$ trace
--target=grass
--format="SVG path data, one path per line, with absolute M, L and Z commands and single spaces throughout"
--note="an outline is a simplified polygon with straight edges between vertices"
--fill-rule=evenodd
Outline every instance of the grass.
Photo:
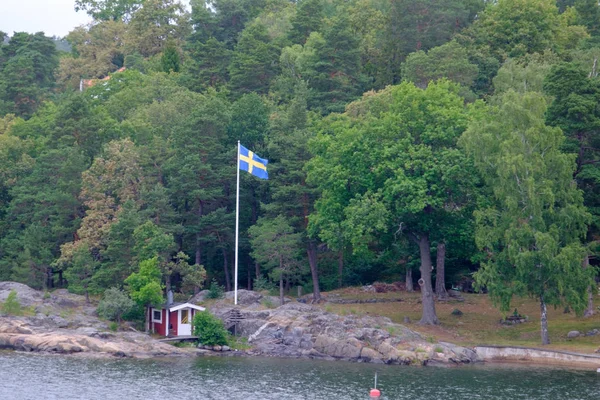
M 518 308 L 519 313 L 529 317 L 529 322 L 510 326 L 500 324 L 503 314 L 493 306 L 488 296 L 484 294 L 473 294 L 463 293 L 464 302 L 453 301 L 443 302 L 436 302 L 436 312 L 441 325 L 435 326 L 422 326 L 412 322 L 409 328 L 420 333 L 429 341 L 445 341 L 466 346 L 482 345 L 480 344 L 541 347 L 539 303 L 535 299 L 525 298 L 514 298 L 511 309 Z M 366 293 L 357 288 L 347 288 L 333 292 L 344 298 L 362 299 L 373 298 L 402 298 L 401 302 L 386 303 L 344 304 L 326 304 L 328 311 L 340 314 L 378 315 L 389 317 L 393 322 L 402 324 L 405 317 L 409 317 L 411 321 L 419 321 L 421 317 L 421 293 L 394 292 L 390 293 Z M 590 353 L 594 352 L 600 344 L 600 336 L 581 337 L 574 339 L 567 339 L 567 332 L 575 330 L 584 333 L 596 328 L 600 330 L 600 312 L 589 318 L 578 317 L 573 313 L 563 313 L 564 307 L 550 308 L 548 310 L 548 321 L 551 344 L 544 348 Z M 464 313 L 459 317 L 451 314 L 456 307 Z M 600 303 L 600 296 L 596 296 L 594 304 Z M 395 331 L 387 327 L 388 332 Z

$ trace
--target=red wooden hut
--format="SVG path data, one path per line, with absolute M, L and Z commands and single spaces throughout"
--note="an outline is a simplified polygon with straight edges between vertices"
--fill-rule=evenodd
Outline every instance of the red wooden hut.
M 161 335 L 169 337 L 184 336 L 188 336 L 192 335 L 192 321 L 195 314 L 199 311 L 205 311 L 204 307 L 199 306 L 189 303 L 171 303 L 169 306 L 165 305 L 155 308 L 151 308 L 150 317 L 150 326 L 152 331 Z

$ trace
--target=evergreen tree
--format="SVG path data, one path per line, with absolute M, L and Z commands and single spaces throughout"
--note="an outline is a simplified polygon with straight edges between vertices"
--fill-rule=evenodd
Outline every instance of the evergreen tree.
M 231 61 L 229 68 L 230 79 L 229 86 L 236 95 L 253 92 L 264 94 L 268 92 L 270 81 L 274 78 L 277 73 L 277 61 L 279 57 L 279 49 L 272 43 L 265 26 L 258 24 L 252 24 L 241 33 L 239 41 L 232 54 Z
M 323 24 L 324 14 L 323 0 L 303 0 L 296 3 L 296 11 L 291 20 L 291 29 L 288 35 L 290 41 L 295 44 L 304 45 L 311 32 L 320 32 Z

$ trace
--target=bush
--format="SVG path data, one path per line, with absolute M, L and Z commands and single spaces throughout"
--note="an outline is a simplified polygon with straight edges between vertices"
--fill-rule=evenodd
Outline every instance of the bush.
M 227 345 L 227 332 L 222 321 L 207 311 L 202 311 L 204 312 L 197 313 L 193 320 L 194 334 L 198 337 L 201 344 L 210 346 L 219 345 Z
M 208 299 L 218 299 L 224 297 L 224 287 L 220 285 L 218 285 L 217 280 L 213 279 L 210 286 L 208 290 L 210 292 L 206 295 Z
M 22 308 L 20 303 L 17 297 L 17 292 L 13 289 L 9 294 L 6 300 L 2 306 L 3 313 L 10 315 L 22 315 Z
M 266 278 L 261 276 L 262 277 L 259 277 L 254 280 L 253 287 L 254 291 L 259 292 L 266 291 L 270 293 L 271 293 L 275 290 L 279 290 L 278 289 L 275 284 L 270 281 Z
M 105 291 L 103 299 L 100 302 L 97 308 L 97 312 L 100 317 L 113 321 L 121 322 L 123 315 L 131 311 L 135 305 L 134 301 L 129 298 L 125 292 L 117 288 L 110 288 Z

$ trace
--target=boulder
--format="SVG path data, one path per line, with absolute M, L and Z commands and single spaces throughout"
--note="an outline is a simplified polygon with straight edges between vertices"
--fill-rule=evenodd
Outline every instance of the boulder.
M 23 306 L 28 307 L 43 300 L 43 294 L 40 292 L 33 289 L 26 285 L 20 283 L 14 282 L 0 282 L 0 302 L 4 302 L 12 290 L 16 292 L 19 303 Z
M 578 331 L 571 331 L 567 333 L 567 338 L 576 338 L 580 336 L 582 334 Z
M 209 292 L 210 294 L 209 290 L 202 290 L 197 294 L 192 297 L 188 302 L 194 304 L 202 302 L 206 300 L 208 296 Z
M 383 362 L 382 358 L 382 354 L 375 350 L 371 348 L 367 347 L 363 347 L 360 353 L 360 358 L 366 361 L 371 362 L 375 362 L 379 361 Z
M 241 289 L 238 290 L 238 305 L 249 305 L 253 304 L 258 303 L 263 299 L 263 295 L 258 292 Z M 225 293 L 225 298 L 229 300 L 234 300 L 234 291 L 230 291 Z
M 337 358 L 350 359 L 359 359 L 363 345 L 362 347 L 361 342 L 354 338 L 344 339 L 339 340 L 325 335 L 318 335 L 314 344 L 314 348 L 321 353 Z

